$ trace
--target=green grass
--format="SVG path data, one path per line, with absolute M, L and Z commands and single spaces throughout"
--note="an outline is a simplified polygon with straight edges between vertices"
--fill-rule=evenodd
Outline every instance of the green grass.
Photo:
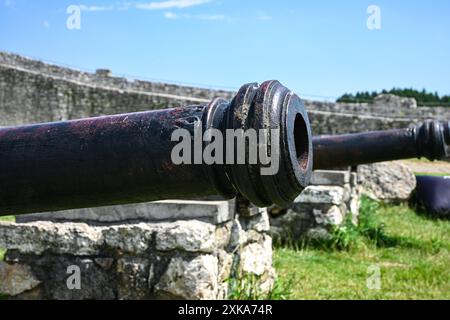
M 270 291 L 265 293 L 260 290 L 261 277 L 253 274 L 247 274 L 239 279 L 231 278 L 228 281 L 229 288 L 228 299 L 233 300 L 288 300 L 292 294 L 292 282 L 288 278 L 288 280 L 277 277 Z
M 6 216 L 4 217 L 0 217 L 0 221 L 4 221 L 13 222 L 15 221 L 15 217 L 13 216 Z M 4 255 L 6 251 L 5 249 L 1 248 L 0 249 L 0 261 L 3 261 L 4 259 Z M 0 300 L 6 299 L 6 296 L 4 295 L 0 292 Z
M 450 176 L 450 173 L 430 173 L 418 172 L 413 173 L 417 176 Z
M 0 216 L 0 221 L 13 222 L 15 222 L 15 216 L 2 216 L 1 218 Z
M 380 204 L 363 197 L 359 227 L 353 227 L 349 225 L 338 233 L 334 232 L 332 237 L 319 245 L 315 243 L 302 243 L 299 248 L 274 248 L 274 264 L 280 278 L 292 279 L 292 299 L 450 299 L 450 221 L 434 220 L 416 213 L 406 205 L 388 205 Z M 367 280 L 373 273 L 369 267 L 379 268 L 381 273 L 380 290 L 368 289 L 366 284 Z
M 15 221 L 15 217 L 13 216 L 6 216 L 4 217 L 0 217 L 0 221 L 6 221 L 13 222 Z M 6 250 L 2 248 L 0 248 L 0 261 L 3 261 L 5 252 Z

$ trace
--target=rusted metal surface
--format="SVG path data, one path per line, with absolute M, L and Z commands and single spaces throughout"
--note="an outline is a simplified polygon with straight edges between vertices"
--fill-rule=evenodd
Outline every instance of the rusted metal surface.
M 238 192 L 257 206 L 267 206 L 274 203 L 283 206 L 292 201 L 309 182 L 312 168 L 312 148 L 309 123 L 306 112 L 300 99 L 277 81 L 267 81 L 260 85 L 250 84 L 243 86 L 231 103 L 219 98 L 206 105 L 100 117 L 69 121 L 5 128 L 0 129 L 0 215 L 18 214 L 141 202 L 165 199 L 182 199 L 213 195 L 220 195 L 230 199 Z M 212 164 L 174 164 L 171 159 L 171 151 L 178 141 L 171 141 L 172 132 L 181 127 L 193 132 L 198 123 L 202 124 L 204 131 L 208 128 L 215 128 L 223 132 L 227 129 L 280 129 L 280 166 L 276 175 L 264 176 L 259 173 L 264 164 Z
M 313 137 L 313 149 L 314 159 L 313 163 L 314 169 L 326 169 L 385 161 L 403 159 L 425 157 L 430 160 L 449 159 L 450 155 L 450 122 L 428 121 L 420 125 L 412 128 L 351 134 L 319 136 Z

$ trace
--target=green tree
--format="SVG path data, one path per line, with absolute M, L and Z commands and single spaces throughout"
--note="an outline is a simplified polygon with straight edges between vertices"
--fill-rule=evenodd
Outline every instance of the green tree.
M 383 89 L 380 93 L 386 94 L 393 94 L 402 97 L 406 97 L 415 98 L 419 106 L 437 106 L 450 107 L 450 95 L 445 95 L 441 96 L 436 92 L 427 92 L 425 88 L 420 91 L 412 88 L 407 88 L 403 89 L 399 88 L 393 88 L 390 90 Z M 344 103 L 372 103 L 374 98 L 379 94 L 376 90 L 369 93 L 370 92 L 365 91 L 363 92 L 357 92 L 354 94 L 346 93 L 337 99 L 337 102 Z

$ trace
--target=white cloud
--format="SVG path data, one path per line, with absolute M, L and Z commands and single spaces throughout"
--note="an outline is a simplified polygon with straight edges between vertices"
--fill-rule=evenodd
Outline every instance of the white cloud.
M 5 6 L 8 7 L 13 7 L 14 3 L 14 1 L 12 0 L 5 0 L 4 3 Z
M 81 11 L 93 12 L 112 11 L 127 11 L 131 8 L 146 10 L 176 9 L 181 9 L 199 5 L 211 2 L 215 0 L 167 0 L 165 1 L 140 3 L 132 1 L 125 1 L 117 2 L 114 4 L 106 6 L 96 5 L 87 5 L 81 4 L 79 7 Z M 195 15 L 189 14 L 179 14 L 168 11 L 164 13 L 164 18 L 173 20 L 178 19 L 190 19 L 214 21 L 223 20 L 230 20 L 228 17 L 222 14 L 199 14 Z M 13 4 L 13 0 L 5 0 L 5 4 Z
M 211 0 L 166 0 L 168 1 L 157 2 L 153 2 L 136 4 L 136 8 L 140 9 L 149 10 L 155 10 L 166 9 L 177 8 L 179 9 L 186 8 L 207 3 L 211 2 Z
M 178 19 L 178 15 L 174 13 L 170 12 L 165 12 L 164 15 L 165 18 L 168 19 Z
M 225 20 L 228 18 L 224 15 L 220 14 L 201 14 L 197 15 L 185 14 L 176 14 L 172 12 L 165 12 L 163 16 L 167 19 L 171 19 L 173 20 L 182 18 L 183 19 L 190 19 L 203 20 L 216 21 L 221 20 Z
M 84 5 L 80 5 L 80 9 L 83 11 L 95 12 L 102 11 L 110 11 L 114 9 L 114 6 L 98 6 L 94 5 L 88 6 Z
M 43 27 L 47 29 L 50 28 L 50 23 L 46 20 L 44 20 L 43 23 Z
M 83 4 L 79 5 L 80 9 L 83 11 L 93 12 L 110 11 L 116 10 L 121 11 L 126 11 L 132 8 L 147 10 L 176 9 L 181 9 L 199 5 L 211 2 L 214 0 L 167 0 L 165 1 L 144 2 L 126 1 L 121 1 L 111 5 L 106 6 L 96 5 L 87 5 Z M 5 0 L 5 6 L 12 7 L 14 3 L 14 0 Z

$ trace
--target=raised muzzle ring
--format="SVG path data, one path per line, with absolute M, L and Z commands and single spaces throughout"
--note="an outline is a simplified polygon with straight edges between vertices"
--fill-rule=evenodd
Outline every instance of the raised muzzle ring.
M 443 123 L 444 130 L 443 128 L 444 134 L 445 154 L 445 157 L 449 162 L 450 158 L 450 121 Z
M 415 138 L 418 151 L 418 157 L 423 156 L 430 160 L 435 160 L 450 159 L 450 122 L 443 122 L 435 120 L 433 121 L 427 121 L 420 125 L 415 128 Z
M 245 132 L 251 128 L 258 133 L 258 151 L 271 158 L 272 164 L 265 163 L 259 156 L 256 164 L 249 163 L 249 158 L 256 149 L 246 145 L 246 163 L 241 165 L 226 165 L 227 176 L 229 176 L 235 189 L 254 204 L 260 207 L 272 205 L 288 206 L 309 183 L 312 170 L 312 142 L 310 125 L 306 111 L 300 98 L 277 81 L 267 81 L 258 86 L 254 83 L 243 85 L 231 103 L 226 116 L 226 129 L 241 129 Z

